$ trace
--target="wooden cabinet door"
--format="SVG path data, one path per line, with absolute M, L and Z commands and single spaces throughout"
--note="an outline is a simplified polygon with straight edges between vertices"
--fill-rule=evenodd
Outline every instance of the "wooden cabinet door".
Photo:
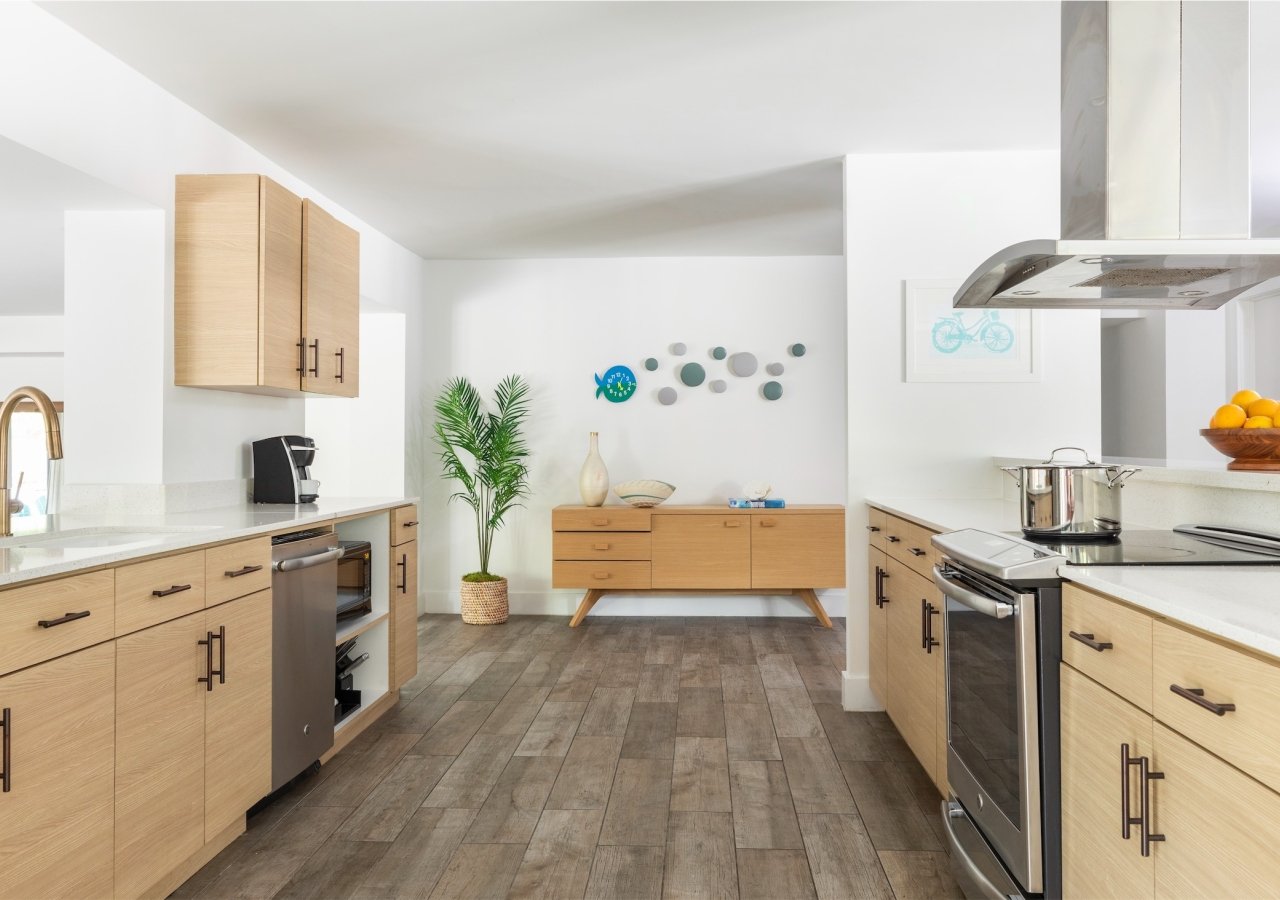
M 113 805 L 115 697 L 115 646 L 106 643 L 0 678 L 0 708 L 9 711 L 5 736 L 9 751 L 5 769 L 10 790 L 0 793 L 0 897 L 27 900 L 38 897 L 109 898 L 113 891 Z
M 302 385 L 304 391 L 347 397 L 358 396 L 359 378 L 359 235 L 308 200 L 303 201 L 302 300 L 302 333 L 306 342 L 304 375 Z
M 656 589 L 746 589 L 751 587 L 751 516 L 741 514 L 727 515 L 669 514 L 654 513 L 652 517 L 652 567 L 651 586 Z
M 1151 857 L 1141 857 L 1138 826 L 1133 826 L 1129 840 L 1122 838 L 1122 803 L 1121 746 L 1128 744 L 1131 757 L 1152 756 L 1152 717 L 1065 664 L 1061 666 L 1061 762 L 1063 895 L 1066 900 L 1092 900 L 1099 897 L 1138 900 L 1154 896 L 1154 860 L 1164 850 L 1157 843 Z M 1137 766 L 1130 767 L 1130 815 L 1139 815 L 1139 774 Z M 1163 796 L 1163 782 L 1153 782 L 1155 795 Z M 1158 816 L 1153 831 L 1166 827 Z
M 216 676 L 211 691 L 205 692 L 205 840 L 210 840 L 242 816 L 255 803 L 271 792 L 271 663 L 272 629 L 271 590 L 265 590 L 204 611 L 204 630 L 215 637 L 214 663 L 224 674 Z
M 890 604 L 878 602 L 878 598 L 887 596 L 887 562 L 885 553 L 871 546 L 868 551 L 869 582 L 867 595 L 869 623 L 869 679 L 872 692 L 882 705 L 887 705 L 888 653 L 888 617 Z
M 1280 796 L 1160 723 L 1156 723 L 1154 767 L 1165 774 L 1163 779 L 1152 783 L 1153 831 L 1166 835 L 1166 843 L 1154 845 L 1156 897 L 1173 898 L 1200 897 L 1274 897 L 1280 895 L 1280 871 L 1276 863 L 1276 848 L 1280 841 Z
M 119 638 L 116 642 L 115 884 L 117 897 L 138 897 L 204 845 L 205 686 L 197 681 L 205 672 L 205 650 L 197 643 L 206 636 L 202 611 Z
M 262 176 L 259 211 L 260 271 L 258 381 L 260 385 L 297 391 L 301 386 L 302 288 L 302 200 L 270 179 Z
M 843 514 L 773 514 L 759 512 L 751 514 L 751 588 L 843 587 L 845 583 L 845 539 L 844 518 Z
M 933 597 L 932 587 L 898 560 L 888 559 L 889 577 L 886 582 L 889 599 L 887 652 L 888 712 L 904 739 L 932 778 L 936 770 L 936 647 L 928 653 L 923 646 L 923 605 Z M 935 634 L 938 629 L 935 616 Z
M 417 673 L 418 574 L 417 541 L 412 541 L 392 548 L 391 640 L 392 648 L 392 690 L 397 689 Z

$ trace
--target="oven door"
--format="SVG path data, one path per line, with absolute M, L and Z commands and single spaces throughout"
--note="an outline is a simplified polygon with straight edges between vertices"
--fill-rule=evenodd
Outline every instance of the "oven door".
M 1043 891 L 1041 772 L 1039 747 L 1035 594 L 1020 593 L 1003 584 L 946 560 L 933 570 L 934 581 L 945 597 L 948 778 L 952 792 L 1023 889 L 1032 894 Z

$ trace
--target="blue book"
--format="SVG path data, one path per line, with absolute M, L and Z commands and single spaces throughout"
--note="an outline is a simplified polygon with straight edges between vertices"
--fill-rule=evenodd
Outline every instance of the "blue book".
M 777 509 L 785 508 L 785 500 L 778 498 L 767 498 L 763 500 L 751 500 L 744 498 L 730 498 L 727 505 L 731 508 L 754 508 Z

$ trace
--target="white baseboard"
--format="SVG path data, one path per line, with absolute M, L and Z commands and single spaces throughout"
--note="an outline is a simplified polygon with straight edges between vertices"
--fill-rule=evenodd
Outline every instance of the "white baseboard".
M 692 616 L 775 617 L 811 617 L 811 613 L 802 600 L 794 596 L 639 594 L 620 594 L 607 594 L 600 599 L 590 613 L 591 617 L 624 616 Z M 572 615 L 581 599 L 582 592 L 512 592 L 509 596 L 510 611 L 515 615 Z M 457 590 L 443 591 L 427 591 L 424 595 L 424 611 L 428 613 L 458 613 L 460 608 Z M 847 596 L 844 591 L 818 592 L 819 599 L 829 616 L 842 617 L 846 616 Z
M 842 675 L 842 706 L 847 711 L 857 711 L 861 712 L 882 711 L 884 707 L 875 696 L 870 687 L 869 676 L 865 675 L 852 675 L 845 671 Z

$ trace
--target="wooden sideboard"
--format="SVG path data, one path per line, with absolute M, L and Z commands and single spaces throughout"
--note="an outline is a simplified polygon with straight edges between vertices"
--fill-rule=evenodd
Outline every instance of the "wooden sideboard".
M 641 592 L 798 594 L 822 625 L 832 627 L 814 589 L 845 587 L 845 510 L 839 505 L 808 505 L 774 509 L 736 509 L 717 506 L 663 506 L 651 508 L 563 506 L 553 509 L 553 588 L 583 588 L 587 590 L 569 624 L 578 626 L 600 597 L 613 592 Z

